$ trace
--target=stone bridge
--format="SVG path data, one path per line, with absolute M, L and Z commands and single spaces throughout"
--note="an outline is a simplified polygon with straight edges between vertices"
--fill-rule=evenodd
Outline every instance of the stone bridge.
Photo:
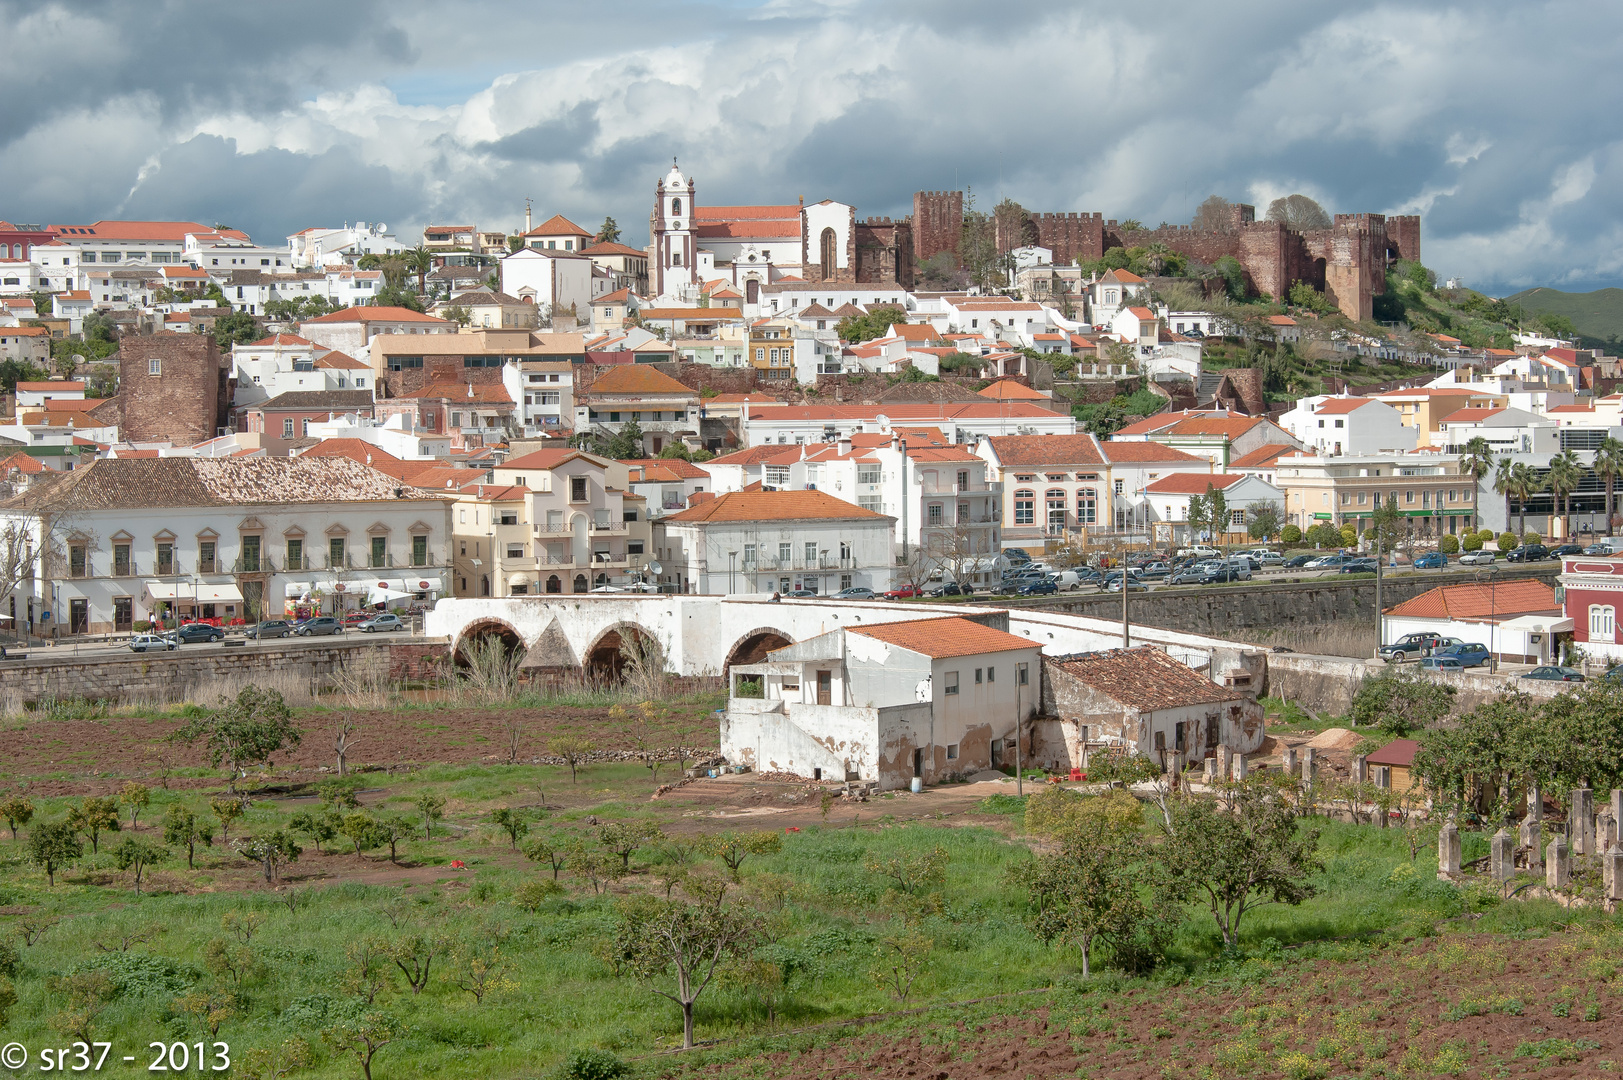
M 1117 648 L 1121 645 L 1120 621 L 1042 610 L 1013 610 L 975 605 L 938 605 L 877 601 L 783 600 L 774 604 L 767 596 L 581 594 L 480 599 L 444 599 L 426 616 L 426 633 L 450 639 L 453 654 L 461 654 L 474 640 L 496 635 L 510 648 L 525 651 L 524 668 L 552 672 L 582 671 L 596 678 L 617 678 L 622 660 L 621 644 L 632 639 L 656 643 L 665 655 L 668 671 L 681 676 L 722 676 L 732 664 L 756 663 L 770 650 L 846 626 L 960 615 L 1001 627 L 1006 616 L 1009 631 L 1040 643 L 1049 655 Z M 1260 687 L 1266 675 L 1266 655 L 1249 646 L 1209 637 L 1134 624 L 1132 643 L 1157 645 L 1193 667 L 1215 671 L 1218 678 L 1236 669 L 1250 670 L 1252 687 Z

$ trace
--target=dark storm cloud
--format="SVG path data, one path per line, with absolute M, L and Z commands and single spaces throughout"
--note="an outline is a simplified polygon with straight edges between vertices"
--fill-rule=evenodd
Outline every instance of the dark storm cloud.
M 932 0 L 675 4 L 473 3 L 45 4 L 0 0 L 13 41 L 0 81 L 0 167 L 10 179 L 1 217 L 61 221 L 119 214 L 221 219 L 273 240 L 305 226 L 383 217 L 407 239 L 427 221 L 460 218 L 495 227 L 516 225 L 525 198 L 586 223 L 612 213 L 638 244 L 655 182 L 675 155 L 698 180 L 701 201 L 720 203 L 832 198 L 857 205 L 859 215 L 907 213 L 913 190 L 971 186 L 986 205 L 1008 196 L 1030 208 L 1182 222 L 1207 193 L 1258 203 L 1299 189 L 1337 212 L 1422 212 L 1427 263 L 1484 287 L 1613 284 L 1622 274 L 1623 145 L 1615 105 L 1623 94 L 1623 8 L 1574 2 L 1321 6 L 1242 0 L 1233 4 L 1173 3 L 1127 12 L 1114 5 Z M 381 88 L 409 86 L 410 107 Z

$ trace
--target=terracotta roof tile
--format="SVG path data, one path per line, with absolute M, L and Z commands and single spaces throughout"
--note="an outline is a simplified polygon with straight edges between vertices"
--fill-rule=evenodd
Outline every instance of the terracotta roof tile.
M 942 659 L 1018 650 L 1040 649 L 1039 643 L 960 617 L 924 619 L 862 627 L 848 627 L 845 632 L 875 639 L 935 659 Z
M 1409 739 L 1395 739 L 1384 746 L 1366 756 L 1366 763 L 1370 765 L 1411 767 L 1420 745 L 1418 741 Z
M 560 215 L 555 215 L 522 235 L 529 236 L 592 236 L 589 230 L 584 229 Z
M 1011 379 L 1001 379 L 977 392 L 980 396 L 995 400 L 1038 400 L 1043 401 L 1052 400 L 1049 396 L 1025 386 Z
M 709 480 L 711 475 L 697 465 L 679 458 L 655 458 L 651 459 L 634 459 L 622 460 L 623 464 L 634 467 L 642 466 L 648 479 L 654 479 L 646 470 L 659 469 L 664 470 L 672 478 Z
M 1049 663 L 1095 690 L 1133 708 L 1143 711 L 1173 709 L 1195 704 L 1212 704 L 1247 698 L 1244 692 L 1219 686 L 1163 651 L 1149 646 L 1053 658 Z
M 1162 494 L 1204 494 L 1209 487 L 1222 491 L 1246 478 L 1245 474 L 1220 474 L 1181 472 L 1163 476 L 1148 484 L 1144 490 L 1149 493 Z
M 697 392 L 670 376 L 647 364 L 632 364 L 612 367 L 594 382 L 587 393 L 588 397 L 607 394 L 625 395 L 646 394 L 676 395 L 697 397 Z
M 1276 463 L 1280 456 L 1295 451 L 1295 447 L 1285 444 L 1267 444 L 1230 462 L 1229 468 L 1257 468 L 1270 466 Z
M 797 491 L 747 491 L 733 492 L 663 519 L 668 523 L 709 523 L 749 521 L 870 519 L 875 521 L 889 520 L 886 516 L 844 501 L 822 491 L 801 490 Z
M 445 320 L 414 311 L 408 308 L 388 306 L 357 306 L 303 321 L 302 325 L 338 324 L 356 322 L 417 322 L 448 326 L 452 325 Z
M 1200 462 L 1208 459 L 1151 441 L 1139 442 L 1106 440 L 1099 444 L 1106 459 L 1112 463 L 1123 462 Z
M 1090 433 L 1065 436 L 991 436 L 988 441 L 1004 468 L 1039 467 L 1082 465 L 1096 466 L 1106 464 L 1098 442 Z
M 1498 585 L 1466 584 L 1439 586 L 1385 610 L 1388 616 L 1399 617 L 1478 621 L 1497 621 L 1529 614 L 1559 613 L 1561 609 L 1551 585 L 1539 580 L 1506 580 Z
M 37 499 L 57 512 L 203 506 L 370 502 L 396 502 L 397 480 L 345 457 L 302 457 L 106 459 L 34 483 L 28 492 L 3 504 L 11 508 L 30 507 Z
M 1375 398 L 1363 397 L 1349 397 L 1347 398 L 1332 398 L 1321 401 L 1313 408 L 1314 414 L 1335 415 L 1341 415 L 1348 414 L 1373 402 Z

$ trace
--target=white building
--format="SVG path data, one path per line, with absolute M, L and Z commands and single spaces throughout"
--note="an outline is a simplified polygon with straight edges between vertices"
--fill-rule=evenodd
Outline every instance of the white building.
M 588 320 L 593 299 L 593 271 L 595 265 L 588 256 L 559 250 L 547 250 L 527 247 L 502 258 L 499 267 L 501 292 L 536 306 L 545 318 L 573 313 L 582 321 Z
M 1284 491 L 1251 474 L 1225 474 L 1173 473 L 1147 483 L 1143 490 L 1143 505 L 1158 542 L 1181 542 L 1186 540 L 1219 539 L 1225 534 L 1245 534 L 1247 527 L 1247 508 L 1256 504 L 1265 504 L 1281 509 L 1285 506 Z M 1225 500 L 1228 520 L 1213 530 L 1209 525 L 1192 533 L 1189 524 L 1190 499 L 1196 496 L 1207 497 L 1209 491 L 1220 492 Z
M 1301 399 L 1294 408 L 1281 415 L 1278 425 L 1307 447 L 1323 454 L 1371 454 L 1415 449 L 1418 442 L 1418 429 L 1404 424 L 1400 412 L 1385 402 L 1373 397 L 1332 397 L 1320 395 Z
M 888 432 L 892 426 L 935 429 L 947 443 L 968 443 L 981 436 L 1028 434 L 1075 434 L 1077 421 L 1069 414 L 1060 414 L 1028 402 L 1010 401 L 936 403 L 932 404 L 893 403 L 879 406 L 774 406 L 749 408 L 742 422 L 746 446 L 827 442 L 862 432 Z
M 357 222 L 340 228 L 308 228 L 288 237 L 288 254 L 293 268 L 298 270 L 333 268 L 353 263 L 362 256 L 369 254 L 384 256 L 400 254 L 404 249 L 400 240 L 388 231 L 384 223 Z
M 300 323 L 299 335 L 309 341 L 330 350 L 338 350 L 358 359 L 369 360 L 371 340 L 380 335 L 454 334 L 459 330 L 455 323 L 416 312 L 407 308 L 367 306 L 344 309 Z
M 391 592 L 430 599 L 444 590 L 436 570 L 444 565 L 450 523 L 445 499 L 401 487 L 399 481 L 346 458 L 239 458 L 161 457 L 106 460 L 31 485 L 28 492 L 0 505 L 0 516 L 25 528 L 34 537 L 35 565 L 14 596 L 18 625 L 55 635 L 126 631 L 163 613 L 229 622 L 281 616 L 290 600 L 304 598 L 328 611 L 356 608 L 383 582 Z
M 1017 762 L 1015 739 L 1029 737 L 1020 725 L 1038 710 L 1041 645 L 1007 632 L 1007 615 L 995 626 L 960 616 L 839 629 L 769 652 L 762 663 L 732 665 L 730 696 L 721 729 L 721 752 L 728 760 L 760 770 L 792 773 L 812 779 L 874 782 L 883 790 L 938 782 Z
M 662 518 L 655 527 L 655 554 L 663 569 L 660 580 L 686 592 L 721 594 L 737 592 L 782 593 L 804 590 L 827 595 L 850 587 L 865 587 L 881 593 L 892 588 L 892 518 L 819 491 L 753 491 L 724 494 Z
M 1555 453 L 1561 449 L 1560 422 L 1525 410 L 1514 408 L 1490 408 L 1486 409 L 1462 409 L 1442 419 L 1439 443 L 1444 454 L 1463 454 L 1465 445 L 1474 438 L 1480 437 L 1486 440 L 1496 455 L 1516 453 Z

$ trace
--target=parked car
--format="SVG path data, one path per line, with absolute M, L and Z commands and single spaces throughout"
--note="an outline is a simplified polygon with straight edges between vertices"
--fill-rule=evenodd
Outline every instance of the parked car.
M 1377 573 L 1378 565 L 1377 560 L 1370 558 L 1360 558 L 1358 559 L 1351 559 L 1341 565 L 1338 569 L 1339 573 Z
M 1056 594 L 1060 590 L 1054 582 L 1045 578 L 1041 580 L 1028 582 L 1020 586 L 1017 594 L 1025 596 L 1046 595 Z
M 1332 554 L 1318 557 L 1306 564 L 1306 569 L 1335 569 L 1349 561 L 1354 557 L 1341 554 Z
M 1596 542 L 1583 549 L 1583 554 L 1593 556 L 1601 556 L 1613 554 L 1612 550 L 1606 543 L 1600 542 Z
M 342 618 L 342 622 L 345 627 L 349 628 L 357 626 L 374 616 L 377 612 L 362 610 L 355 611 L 346 613 Z
M 1496 559 L 1496 553 L 1488 550 L 1479 550 L 1471 552 L 1467 552 L 1460 557 L 1459 561 L 1462 566 L 1469 565 L 1492 565 Z
M 1410 658 L 1429 655 L 1436 649 L 1450 645 L 1461 644 L 1460 639 L 1446 637 L 1430 632 L 1417 632 L 1409 634 L 1380 648 L 1378 654 L 1380 658 L 1389 662 L 1401 663 Z
M 1216 557 L 1220 554 L 1218 550 L 1208 545 L 1198 544 L 1191 547 L 1180 549 L 1176 553 L 1180 556 L 1207 557 Z
M 863 587 L 853 587 L 845 589 L 833 594 L 832 598 L 839 600 L 867 600 L 876 599 L 877 595 L 871 588 Z
M 1171 565 L 1164 562 L 1150 562 L 1142 568 L 1140 576 L 1144 578 L 1163 578 L 1169 576 L 1172 571 Z
M 1097 572 L 1089 571 L 1085 573 L 1078 570 L 1063 570 L 1051 576 L 1050 580 L 1060 589 L 1075 591 L 1084 583 L 1090 584 L 1098 578 Z
M 1464 643 L 1456 645 L 1450 645 L 1438 648 L 1433 651 L 1433 657 L 1447 656 L 1457 658 L 1462 666 L 1467 668 L 1484 665 L 1489 662 L 1491 655 L 1486 646 L 1480 643 Z
M 1227 559 L 1224 566 L 1235 576 L 1235 580 L 1247 581 L 1251 579 L 1253 571 L 1260 570 L 1260 565 L 1254 564 L 1250 558 L 1245 556 Z
M 295 628 L 294 633 L 298 636 L 327 636 L 341 634 L 344 628 L 340 620 L 332 616 L 318 616 L 303 621 Z
M 1310 554 L 1298 555 L 1284 561 L 1283 566 L 1288 569 L 1303 568 L 1320 556 Z
M 265 620 L 245 629 L 245 636 L 250 639 L 281 638 L 287 638 L 293 631 L 293 626 L 285 620 Z
M 1172 585 L 1197 585 L 1206 583 L 1207 572 L 1196 567 L 1192 567 L 1179 572 L 1168 579 L 1168 583 Z
M 143 634 L 131 637 L 128 642 L 128 647 L 133 651 L 142 653 L 154 649 L 166 651 L 176 649 L 178 644 L 175 640 L 152 634 Z
M 1149 591 L 1150 586 L 1132 577 L 1127 577 L 1127 591 Z M 1108 592 L 1122 592 L 1122 577 L 1111 577 L 1104 587 Z
M 1423 658 L 1420 663 L 1420 667 L 1426 670 L 1459 671 L 1463 670 L 1464 666 L 1456 656 L 1434 656 Z
M 815 590 L 801 589 L 796 589 L 782 595 L 792 598 L 814 598 L 819 595 Z
M 1550 551 L 1550 557 L 1560 557 L 1584 554 L 1584 550 L 1582 546 L 1574 543 L 1568 543 L 1556 547 Z
M 1257 551 L 1248 554 L 1257 562 L 1259 568 L 1263 569 L 1282 566 L 1285 562 L 1283 556 L 1278 553 L 1270 551 Z
M 221 628 L 205 623 L 190 623 L 180 626 L 174 634 L 174 638 L 180 643 L 209 642 L 220 641 L 224 639 L 225 633 Z
M 398 615 L 388 612 L 376 614 L 369 618 L 357 624 L 356 628 L 363 632 L 383 632 L 402 631 L 406 630 L 406 624 Z
M 1031 562 L 1030 554 L 1020 548 L 1006 548 L 1002 553 L 1006 561 L 1012 564 L 1023 564 Z
M 911 585 L 906 585 L 887 591 L 883 594 L 884 598 L 894 600 L 913 598 L 925 595 L 925 590 L 917 586 Z
M 1542 561 L 1550 557 L 1550 551 L 1542 544 L 1528 544 L 1516 549 L 1507 555 L 1507 562 L 1529 562 Z
M 1438 550 L 1437 552 L 1428 552 L 1417 557 L 1412 564 L 1414 569 L 1418 570 L 1435 569 L 1446 569 L 1449 564 L 1448 556 Z
M 930 597 L 968 596 L 973 595 L 973 588 L 970 584 L 954 582 L 948 582 L 928 592 Z M 1024 591 L 1023 585 L 1020 591 Z
M 1550 665 L 1536 667 L 1522 676 L 1524 680 L 1570 682 L 1585 682 L 1585 676 L 1577 670 L 1567 667 Z

